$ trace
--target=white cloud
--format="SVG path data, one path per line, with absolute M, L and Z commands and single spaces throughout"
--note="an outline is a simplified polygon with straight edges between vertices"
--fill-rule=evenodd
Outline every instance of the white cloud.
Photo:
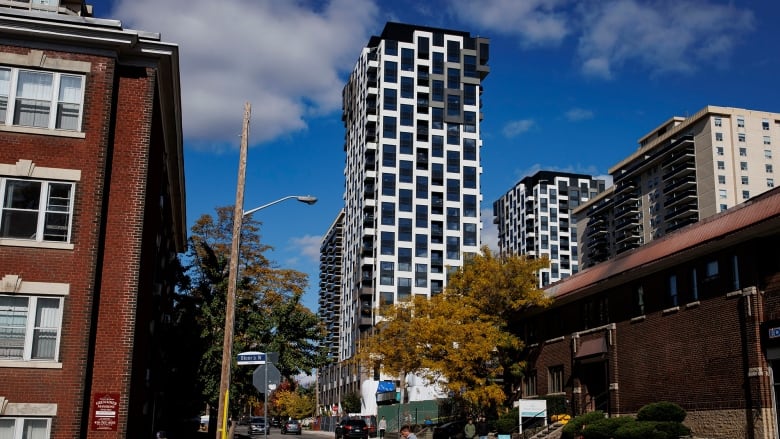
M 566 15 L 559 10 L 559 6 L 567 4 L 568 0 L 484 0 L 479 2 L 471 0 L 458 0 L 451 2 L 451 9 L 456 16 L 464 22 L 478 26 L 492 33 L 499 33 L 519 36 L 523 45 L 532 45 L 559 44 L 569 32 Z
M 322 242 L 322 236 L 305 235 L 301 237 L 295 237 L 290 240 L 293 247 L 299 252 L 310 260 L 315 262 L 319 262 L 321 244 Z
M 613 0 L 588 3 L 587 8 L 583 7 L 582 32 L 578 48 L 582 70 L 586 75 L 608 79 L 615 75 L 615 70 L 631 64 L 636 64 L 636 68 L 656 74 L 673 73 L 689 73 L 704 65 L 722 67 L 740 36 L 753 28 L 754 17 L 752 11 L 740 10 L 732 5 L 717 4 L 701 0 L 660 0 L 645 2 L 634 0 Z
M 254 144 L 307 128 L 306 117 L 328 114 L 340 108 L 344 79 L 352 69 L 358 53 L 379 26 L 377 21 L 378 9 L 371 0 L 331 0 L 317 3 L 317 9 L 309 2 L 238 0 L 119 0 L 113 15 L 122 19 L 125 27 L 162 33 L 162 40 L 179 44 L 185 136 L 191 144 L 216 142 L 238 145 L 244 102 L 252 103 L 251 138 Z
M 573 108 L 569 110 L 565 113 L 566 119 L 573 122 L 586 120 L 591 119 L 594 117 L 593 111 L 585 109 L 579 108 Z
M 531 119 L 524 119 L 520 120 L 512 121 L 505 125 L 502 131 L 505 137 L 512 138 L 517 136 L 523 133 L 528 131 L 535 126 L 535 122 Z
M 486 208 L 481 210 L 481 214 L 483 227 L 481 233 L 481 245 L 487 245 L 492 251 L 496 253 L 499 251 L 498 242 L 498 232 L 497 225 L 493 223 L 493 212 L 492 208 Z

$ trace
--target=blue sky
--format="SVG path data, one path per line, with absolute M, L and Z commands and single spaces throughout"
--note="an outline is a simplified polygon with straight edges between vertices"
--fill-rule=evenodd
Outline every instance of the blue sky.
M 248 101 L 253 105 L 244 210 L 290 195 L 315 195 L 320 201 L 311 207 L 290 200 L 257 213 L 264 241 L 276 249 L 269 256 L 281 266 L 309 273 L 311 285 L 303 303 L 317 310 L 318 254 L 320 240 L 343 203 L 344 128 L 340 119 L 341 89 L 361 50 L 371 36 L 380 34 L 387 20 L 461 30 L 491 39 L 490 74 L 484 82 L 482 177 L 484 239 L 489 243 L 495 242 L 491 204 L 521 178 L 541 169 L 605 175 L 608 169 L 637 148 L 637 139 L 672 116 L 689 116 L 709 104 L 780 112 L 780 88 L 777 80 L 780 69 L 780 3 L 772 1 L 656 0 L 395 0 L 389 1 L 351 0 L 87 0 L 95 6 L 95 17 L 121 20 L 125 28 L 159 32 L 164 40 L 180 45 L 188 223 L 234 201 L 243 105 Z

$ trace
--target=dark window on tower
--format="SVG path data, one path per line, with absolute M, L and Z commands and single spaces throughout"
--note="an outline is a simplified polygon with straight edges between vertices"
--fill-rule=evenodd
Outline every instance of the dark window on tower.
M 467 77 L 474 78 L 478 77 L 477 70 L 477 65 L 476 56 L 470 55 L 464 55 L 464 76 Z
M 476 99 L 477 95 L 477 86 L 473 84 L 464 84 L 464 105 L 476 105 L 477 101 Z
M 409 155 L 413 153 L 413 134 L 409 132 L 401 132 L 400 137 L 399 145 L 400 145 L 399 153 Z
M 384 66 L 385 71 L 384 74 L 384 82 L 391 83 L 398 83 L 398 74 L 397 63 L 393 61 L 385 61 Z
M 395 225 L 395 203 L 391 202 L 382 202 L 381 207 L 381 224 L 386 225 Z
M 460 201 L 460 179 L 447 179 L 447 201 Z
M 414 89 L 415 87 L 414 82 L 414 78 L 402 76 L 401 79 L 401 97 L 405 98 L 414 99 Z
M 399 211 L 406 212 L 412 212 L 413 195 L 411 189 L 399 189 Z M 409 221 L 411 225 L 411 220 L 409 220 Z
M 395 174 L 389 173 L 382 173 L 382 195 L 396 196 L 396 187 Z
M 400 122 L 402 126 L 413 126 L 414 122 L 414 109 L 413 105 L 402 104 L 400 114 Z
M 463 138 L 463 160 L 477 160 L 477 154 L 476 139 L 470 138 Z
M 397 90 L 390 88 L 384 88 L 383 104 L 383 108 L 386 110 L 390 110 L 397 111 Z
M 395 232 L 381 232 L 381 240 L 380 247 L 382 255 L 395 255 Z
M 454 173 L 460 173 L 460 151 L 455 151 L 449 150 L 451 151 L 447 151 L 447 172 Z
M 444 102 L 444 82 L 441 80 L 433 80 L 432 83 L 431 97 L 432 101 L 437 102 Z
M 397 122 L 395 117 L 389 116 L 383 116 L 383 138 L 389 138 L 394 139 L 396 138 Z
M 416 219 L 415 223 L 416 227 L 423 228 L 428 228 L 428 205 L 416 205 Z
M 477 209 L 476 195 L 464 194 L 463 199 L 464 213 L 464 217 L 476 217 Z
M 382 147 L 383 154 L 382 157 L 382 163 L 384 167 L 396 167 L 396 146 L 391 144 L 383 144 Z
M 391 40 L 385 40 L 385 53 L 388 55 L 394 55 L 394 56 L 398 54 L 397 47 L 397 41 Z
M 440 52 L 433 52 L 432 71 L 433 74 L 444 74 L 444 54 Z
M 477 187 L 477 176 L 476 167 L 464 166 L 464 182 L 463 187 L 466 188 L 472 188 L 472 189 Z
M 413 183 L 413 162 L 408 160 L 401 160 L 399 166 L 399 182 L 406 183 Z
M 447 89 L 460 89 L 460 70 L 455 68 L 447 68 Z
M 398 223 L 399 221 L 399 229 L 398 240 L 401 241 L 412 242 L 412 220 L 409 218 L 399 218 Z
M 401 55 L 401 69 L 404 71 L 414 71 L 414 50 L 409 48 L 402 48 Z
M 419 59 L 429 59 L 430 50 L 429 45 L 430 47 L 430 42 L 428 37 L 419 37 L 417 47 L 418 55 Z
M 428 199 L 428 187 L 429 189 L 428 180 L 428 176 L 418 176 L 416 179 L 416 199 Z
M 460 117 L 461 111 L 460 96 L 456 94 L 448 94 L 447 97 L 447 117 Z
M 471 246 L 477 246 L 477 225 L 473 223 L 463 223 L 464 233 L 464 245 Z
M 460 46 L 459 42 L 455 41 L 447 41 L 447 61 L 451 62 L 460 63 Z
M 444 149 L 443 141 L 443 137 L 434 135 L 432 137 L 432 156 L 442 158 Z

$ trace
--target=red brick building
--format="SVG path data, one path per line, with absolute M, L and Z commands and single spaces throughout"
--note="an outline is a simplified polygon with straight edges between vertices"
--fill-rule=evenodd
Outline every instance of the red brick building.
M 0 437 L 91 438 L 152 437 L 161 417 L 162 352 L 156 337 L 170 322 L 173 262 L 185 248 L 186 230 L 178 46 L 161 41 L 158 34 L 124 29 L 119 21 L 91 18 L 89 7 L 80 0 L 38 1 L 4 0 L 0 3 L 0 218 Z
M 527 318 L 524 328 L 529 345 L 527 374 L 522 391 L 524 398 L 555 394 L 565 396 L 574 414 L 600 409 L 613 416 L 632 415 L 649 402 L 670 401 L 679 404 L 689 412 L 686 421 L 697 437 L 770 439 L 778 436 L 775 377 L 780 373 L 780 214 L 780 189 L 775 189 L 745 203 L 593 267 L 546 289 L 556 299 L 553 306 Z

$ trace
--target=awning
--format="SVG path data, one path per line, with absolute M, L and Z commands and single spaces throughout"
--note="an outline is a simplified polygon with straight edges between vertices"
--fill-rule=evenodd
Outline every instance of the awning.
M 608 352 L 606 340 L 607 339 L 603 336 L 593 339 L 583 340 L 581 344 L 577 350 L 575 355 L 575 359 L 581 359 L 604 354 Z

